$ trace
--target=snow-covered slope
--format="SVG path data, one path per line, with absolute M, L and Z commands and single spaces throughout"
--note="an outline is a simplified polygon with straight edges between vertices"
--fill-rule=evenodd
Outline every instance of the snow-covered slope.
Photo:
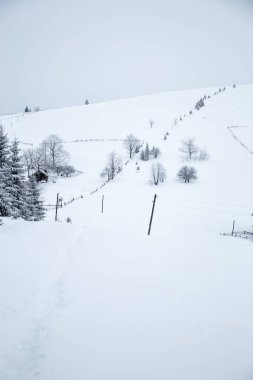
M 236 220 L 236 230 L 251 230 L 252 220 L 253 109 L 252 105 L 253 85 L 230 88 L 214 96 L 215 89 L 202 89 L 164 94 L 71 108 L 46 111 L 3 118 L 2 122 L 11 137 L 15 136 L 25 143 L 37 144 L 49 134 L 57 134 L 65 140 L 74 165 L 83 173 L 75 177 L 43 185 L 43 196 L 46 202 L 54 202 L 58 191 L 65 202 L 82 194 L 83 198 L 71 203 L 59 210 L 60 223 L 53 222 L 53 211 L 49 211 L 46 221 L 39 223 L 7 220 L 1 230 L 1 260 L 0 271 L 1 297 L 0 328 L 1 336 L 0 371 L 3 379 L 75 379 L 222 379 L 250 378 L 253 373 L 252 357 L 253 311 L 252 296 L 253 242 L 219 235 L 231 231 L 233 220 Z M 128 133 L 134 133 L 139 139 L 161 148 L 162 154 L 159 160 L 167 168 L 167 181 L 157 187 L 149 184 L 151 161 L 143 162 L 136 157 L 126 165 L 115 180 L 91 195 L 103 182 L 99 175 L 108 153 L 113 149 L 128 160 L 122 141 L 110 141 L 123 139 Z M 199 178 L 195 183 L 186 184 L 176 181 L 176 173 L 183 163 L 179 150 L 182 140 L 193 135 L 198 145 L 207 148 L 210 157 L 209 161 L 194 162 Z M 151 236 L 146 236 L 154 193 L 158 194 Z M 194 111 L 195 102 L 204 95 L 211 97 L 200 111 Z M 105 196 L 104 213 L 101 214 L 101 195 Z M 64 222 L 68 216 L 72 219 L 71 225 Z M 99 138 L 99 141 L 73 141 Z M 163 140 L 165 132 L 169 132 L 168 140 Z M 152 129 L 149 124 L 150 119 L 155 121 Z M 135 170 L 137 161 L 141 171 Z

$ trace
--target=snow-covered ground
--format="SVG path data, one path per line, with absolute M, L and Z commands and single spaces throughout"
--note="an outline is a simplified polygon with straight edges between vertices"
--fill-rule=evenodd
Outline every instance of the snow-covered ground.
M 87 379 L 91 380 L 138 379 L 213 380 L 248 379 L 253 376 L 253 305 L 252 301 L 253 243 L 247 240 L 219 235 L 232 230 L 232 221 L 236 220 L 235 229 L 252 231 L 253 193 L 252 165 L 253 155 L 244 147 L 253 148 L 253 85 L 230 87 L 214 96 L 215 89 L 202 89 L 149 96 L 92 105 L 47 111 L 3 118 L 2 122 L 11 137 L 16 136 L 23 142 L 35 145 L 50 134 L 57 134 L 66 141 L 65 148 L 71 155 L 72 162 L 82 173 L 77 176 L 42 185 L 43 197 L 46 203 L 54 203 L 58 191 L 65 202 L 75 197 L 84 196 L 59 210 L 59 222 L 54 222 L 54 210 L 49 211 L 46 220 L 38 223 L 6 220 L 1 228 L 0 283 L 0 379 L 9 380 L 33 379 L 50 380 Z M 157 187 L 149 183 L 151 161 L 143 162 L 136 156 L 113 181 L 91 195 L 103 182 L 99 174 L 111 149 L 117 151 L 125 162 L 129 159 L 121 141 L 107 141 L 111 139 L 123 139 L 130 133 L 162 150 L 159 160 L 167 169 L 167 181 Z M 177 181 L 176 174 L 183 163 L 179 150 L 182 140 L 192 135 L 200 147 L 206 147 L 210 157 L 209 161 L 194 162 L 199 178 L 195 183 L 185 184 Z M 146 236 L 154 193 L 158 194 L 151 236 Z M 199 97 L 211 94 L 204 108 L 189 115 Z M 106 141 L 71 142 L 71 140 L 97 139 Z M 104 194 L 104 214 L 101 213 L 101 200 Z M 168 140 L 163 140 L 165 132 L 169 132 Z M 155 121 L 152 129 L 149 124 L 150 119 Z M 66 217 L 71 217 L 72 223 L 66 223 Z M 136 170 L 136 161 L 141 171 Z

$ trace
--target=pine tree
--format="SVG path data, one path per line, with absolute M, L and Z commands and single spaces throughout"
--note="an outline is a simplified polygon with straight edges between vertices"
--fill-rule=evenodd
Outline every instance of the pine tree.
M 25 196 L 24 173 L 25 171 L 23 167 L 22 160 L 20 153 L 20 150 L 18 145 L 18 141 L 15 139 L 10 149 L 11 153 L 11 187 L 10 191 L 12 196 L 12 211 L 11 213 L 14 218 L 21 217 L 25 217 L 25 211 L 26 205 Z
M 45 215 L 45 211 L 43 207 L 42 203 L 39 198 L 40 198 L 40 194 L 38 185 L 34 177 L 35 176 L 31 176 L 29 180 L 26 184 L 25 200 L 26 206 L 24 210 L 24 217 L 26 220 L 33 221 L 38 221 L 43 219 Z
M 142 149 L 140 153 L 140 159 L 144 161 L 145 159 L 145 153 L 143 149 Z
M 10 165 L 8 140 L 7 136 L 4 132 L 3 126 L 0 126 L 0 216 L 10 216 L 11 212 L 12 202 L 12 198 L 10 192 L 10 182 L 11 176 L 10 169 Z
M 150 152 L 149 147 L 147 142 L 145 149 L 144 156 L 144 160 L 147 161 L 149 160 L 150 156 Z

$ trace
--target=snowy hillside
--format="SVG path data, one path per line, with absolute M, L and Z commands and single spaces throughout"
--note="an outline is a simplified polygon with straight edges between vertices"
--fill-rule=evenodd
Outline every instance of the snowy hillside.
M 11 138 L 17 137 L 23 143 L 22 147 L 35 146 L 52 133 L 63 137 L 65 149 L 71 154 L 71 161 L 81 174 L 41 185 L 43 198 L 46 204 L 54 204 L 58 192 L 67 204 L 72 198 L 83 197 L 68 204 L 59 210 L 59 222 L 54 222 L 54 210 L 48 211 L 46 220 L 38 223 L 6 219 L 0 228 L 1 240 L 0 271 L 0 379 L 9 380 L 19 379 L 64 380 L 133 379 L 214 380 L 247 379 L 253 377 L 253 305 L 252 300 L 253 244 L 251 240 L 220 235 L 231 231 L 235 219 L 235 230 L 252 232 L 253 192 L 252 166 L 253 162 L 253 85 L 226 88 L 214 95 L 218 89 L 201 89 L 148 96 L 105 103 L 2 117 L 2 123 Z M 167 169 L 167 180 L 157 186 L 150 184 L 150 168 L 155 160 L 141 161 L 138 154 L 130 162 L 122 140 L 131 133 L 151 146 L 158 146 L 163 154 L 157 159 Z M 198 173 L 198 181 L 185 184 L 176 178 L 178 170 L 185 163 L 179 150 L 187 137 L 194 137 L 197 145 L 207 149 L 209 160 L 192 162 Z M 105 180 L 100 177 L 107 155 L 112 149 L 121 155 L 124 163 L 122 172 L 100 189 Z M 156 192 L 157 197 L 151 236 L 147 233 L 153 198 Z M 206 94 L 205 106 L 198 111 L 194 109 L 196 102 Z M 100 213 L 102 196 L 104 194 L 104 213 Z M 65 223 L 68 216 L 73 223 Z M 150 118 L 155 122 L 151 129 Z

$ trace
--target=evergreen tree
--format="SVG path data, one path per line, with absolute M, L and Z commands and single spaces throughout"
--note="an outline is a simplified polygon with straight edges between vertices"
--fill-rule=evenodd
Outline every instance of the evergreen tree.
M 144 153 L 144 160 L 147 161 L 149 160 L 150 156 L 150 152 L 149 147 L 147 142 Z
M 44 215 L 44 210 L 42 204 L 39 199 L 39 191 L 34 177 L 32 177 L 30 181 L 25 182 L 24 170 L 22 158 L 17 140 L 14 141 L 10 148 L 7 135 L 5 134 L 2 126 L 0 126 L 0 216 L 12 216 L 15 218 L 21 217 L 27 220 L 33 220 L 35 221 L 43 219 Z
M 45 211 L 43 207 L 42 203 L 39 198 L 40 198 L 40 194 L 39 190 L 38 185 L 34 177 L 35 176 L 31 176 L 29 180 L 26 184 L 25 199 L 26 206 L 24 210 L 24 217 L 26 220 L 33 221 L 38 221 L 43 219 L 45 215 Z
M 11 153 L 11 184 L 12 206 L 12 211 L 11 213 L 14 218 L 21 217 L 25 216 L 25 210 L 26 206 L 25 195 L 24 174 L 24 170 L 22 162 L 22 158 L 20 154 L 20 150 L 18 145 L 18 141 L 15 139 L 10 149 Z
M 4 132 L 3 126 L 0 126 L 0 216 L 9 216 L 11 213 L 12 202 L 12 198 L 10 192 L 10 182 L 11 176 L 10 169 L 10 165 L 8 140 L 7 136 Z
M 144 161 L 145 159 L 145 153 L 143 149 L 142 149 L 140 153 L 140 159 Z

